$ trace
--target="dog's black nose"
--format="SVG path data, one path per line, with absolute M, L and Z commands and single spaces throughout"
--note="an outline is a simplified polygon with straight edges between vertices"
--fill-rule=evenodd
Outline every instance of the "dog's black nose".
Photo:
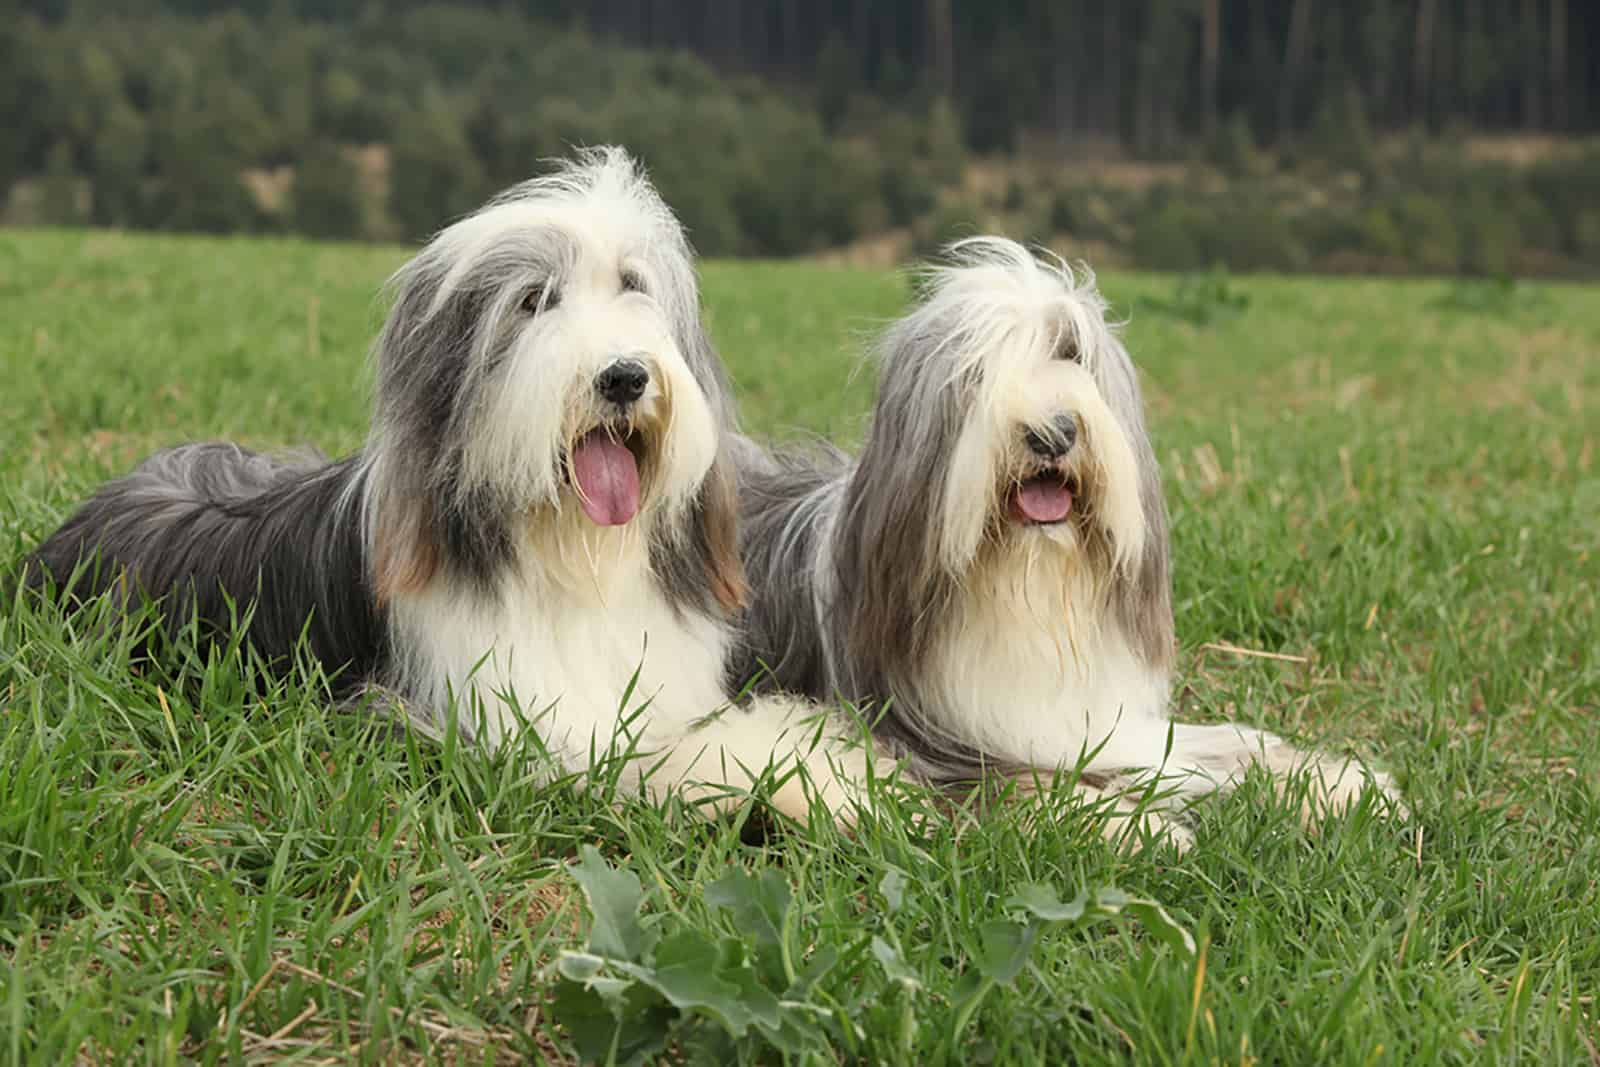
M 1025 434 L 1026 443 L 1030 450 L 1041 457 L 1052 460 L 1060 459 L 1072 450 L 1078 434 L 1077 418 L 1069 413 L 1057 417 L 1046 424 L 1028 429 Z
M 631 358 L 622 358 L 614 361 L 604 368 L 595 379 L 596 391 L 606 400 L 619 405 L 631 404 L 642 396 L 649 382 L 649 371 L 641 361 Z

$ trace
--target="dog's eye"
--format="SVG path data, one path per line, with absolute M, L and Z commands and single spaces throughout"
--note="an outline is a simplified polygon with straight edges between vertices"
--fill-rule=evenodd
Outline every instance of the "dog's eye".
M 623 292 L 634 292 L 643 293 L 645 289 L 644 279 L 637 271 L 629 269 L 623 271 L 621 275 L 621 287 Z
M 521 310 L 531 315 L 550 310 L 558 306 L 560 301 L 559 291 L 553 281 L 546 281 L 531 287 L 525 294 L 520 304 Z
M 1056 359 L 1068 362 L 1081 363 L 1081 352 L 1076 342 L 1070 339 L 1064 339 L 1057 348 L 1055 355 Z

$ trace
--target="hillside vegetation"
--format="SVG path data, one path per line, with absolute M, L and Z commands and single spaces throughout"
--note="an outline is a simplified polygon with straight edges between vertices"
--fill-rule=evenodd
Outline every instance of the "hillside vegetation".
M 788 257 L 828 251 L 893 263 L 976 229 L 999 227 L 1070 254 L 1151 269 L 1587 276 L 1600 268 L 1600 149 L 1594 141 L 1600 96 L 1588 55 L 1599 26 L 1583 5 L 1419 0 L 1415 21 L 1390 0 L 1331 3 L 1017 3 L 998 21 L 991 6 L 920 0 L 829 6 L 783 0 L 757 5 L 711 0 L 480 3 L 244 2 L 223 6 L 168 0 L 96 4 L 66 0 L 0 0 L 0 218 L 19 224 L 77 224 L 208 232 L 280 232 L 375 240 L 416 239 L 579 144 L 623 143 L 642 156 L 705 254 Z M 1487 160 L 1474 145 L 1530 147 Z

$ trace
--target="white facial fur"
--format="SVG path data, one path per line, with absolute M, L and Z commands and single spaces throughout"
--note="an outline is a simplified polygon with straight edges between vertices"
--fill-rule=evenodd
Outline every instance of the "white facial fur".
M 617 357 L 639 358 L 651 370 L 648 390 L 635 409 L 633 423 L 649 437 L 653 453 L 647 463 L 654 475 L 643 504 L 672 523 L 689 504 L 716 455 L 717 431 L 714 416 L 675 339 L 670 316 L 678 279 L 661 277 L 641 239 L 650 223 L 632 197 L 602 187 L 575 203 L 514 202 L 491 208 L 448 231 L 442 238 L 460 263 L 447 277 L 435 302 L 441 304 L 468 275 L 471 264 L 489 254 L 511 261 L 521 240 L 545 246 L 528 249 L 520 279 L 510 271 L 492 313 L 496 328 L 484 331 L 475 371 L 486 379 L 476 393 L 482 409 L 465 420 L 472 430 L 464 455 L 466 483 L 496 485 L 524 499 L 560 509 L 574 494 L 563 473 L 565 454 L 579 435 L 603 422 L 593 385 L 597 373 Z M 520 307 L 525 295 L 548 286 L 548 302 L 532 314 Z M 550 256 L 552 234 L 561 254 Z M 502 341 L 498 330 L 511 331 L 513 338 Z M 625 287 L 636 279 L 639 292 Z
M 938 272 L 924 314 L 934 319 L 957 307 L 961 328 L 944 340 L 953 388 L 964 391 L 966 412 L 940 499 L 940 556 L 952 575 L 967 572 L 991 531 L 1007 526 L 1006 492 L 1031 466 L 1021 441 L 1026 430 L 1064 414 L 1076 417 L 1080 437 L 1064 463 L 1083 486 L 1081 505 L 1108 540 L 1117 566 L 1131 566 L 1142 554 L 1146 532 L 1139 494 L 1138 466 L 1128 435 L 1102 397 L 1096 377 L 1108 349 L 1117 343 L 1104 321 L 1104 304 L 1086 271 L 1081 279 L 1064 266 L 1041 265 L 1028 256 L 1026 269 L 998 265 L 952 268 Z M 1079 547 L 1075 526 L 1066 522 L 1030 530 L 1069 549 Z

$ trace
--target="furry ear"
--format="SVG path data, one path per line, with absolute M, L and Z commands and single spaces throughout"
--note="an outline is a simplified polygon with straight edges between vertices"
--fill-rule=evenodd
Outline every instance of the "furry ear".
M 372 574 L 374 596 L 379 605 L 385 605 L 397 595 L 419 592 L 431 579 L 439 567 L 440 553 L 430 507 L 421 496 L 402 501 L 392 497 L 381 502 L 371 529 L 373 561 Z
M 690 519 L 692 526 L 692 554 L 698 559 L 700 572 L 697 576 L 725 613 L 741 611 L 748 599 L 748 587 L 738 544 L 739 515 L 736 462 L 730 452 L 737 424 L 727 372 L 699 315 L 698 298 L 692 275 L 681 281 L 684 287 L 683 304 L 689 312 L 676 323 L 680 346 L 718 427 L 720 441 L 716 457 L 701 486 Z
M 1159 465 L 1144 425 L 1144 408 L 1137 372 L 1125 347 L 1115 338 L 1098 375 L 1102 393 L 1117 419 L 1122 423 L 1134 450 L 1139 480 L 1139 498 L 1144 517 L 1145 535 L 1142 554 L 1127 581 L 1116 583 L 1115 602 L 1124 627 L 1133 638 L 1146 661 L 1155 666 L 1170 666 L 1175 654 L 1175 631 L 1171 604 L 1169 527 Z
M 714 463 L 681 523 L 670 530 L 659 530 L 651 543 L 651 566 L 674 604 L 700 612 L 732 614 L 745 605 L 748 589 L 738 547 L 737 493 L 732 461 L 723 451 Z
M 931 622 L 946 617 L 955 582 L 940 558 L 936 519 L 954 446 L 955 399 L 949 388 L 908 401 L 898 390 L 899 383 L 887 379 L 880 384 L 880 396 L 870 433 L 846 493 L 840 521 L 837 582 L 840 601 L 848 605 L 845 619 L 851 656 L 859 671 L 854 684 L 864 692 L 885 692 L 884 682 L 913 673 L 936 637 Z M 943 409 L 937 417 L 924 421 L 904 418 L 907 405 L 931 402 Z
M 459 567 L 457 546 L 448 540 L 454 495 L 461 493 L 461 479 L 452 466 L 454 455 L 441 450 L 470 378 L 471 355 L 487 304 L 487 295 L 466 278 L 441 299 L 441 286 L 449 265 L 437 238 L 390 279 L 394 302 L 371 352 L 376 374 L 376 399 L 373 432 L 368 444 L 365 519 L 374 596 L 380 604 L 423 588 L 446 562 Z
M 725 611 L 732 613 L 744 607 L 748 597 L 748 587 L 738 547 L 738 504 L 736 480 L 732 460 L 725 455 L 719 455 L 703 485 L 696 521 L 699 527 L 697 538 L 704 546 L 702 556 L 706 580 L 715 598 Z
M 1142 555 L 1130 580 L 1117 583 L 1117 607 L 1127 632 L 1135 639 L 1144 658 L 1154 666 L 1168 667 L 1174 659 L 1176 637 L 1171 603 L 1168 523 L 1158 469 L 1148 443 L 1139 448 L 1141 504 L 1143 508 L 1146 533 Z

